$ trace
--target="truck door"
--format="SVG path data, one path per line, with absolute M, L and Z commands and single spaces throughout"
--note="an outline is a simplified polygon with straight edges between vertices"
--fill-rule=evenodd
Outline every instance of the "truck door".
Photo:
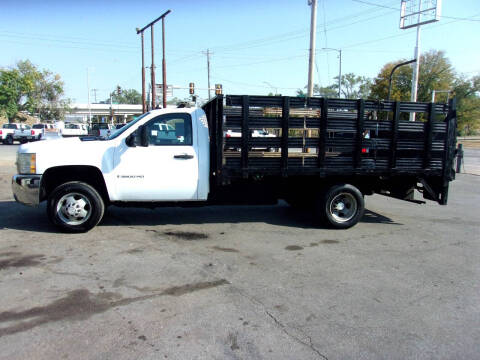
M 195 133 L 192 129 L 192 116 L 187 113 L 172 113 L 157 116 L 145 124 L 148 136 L 148 147 L 137 146 L 133 147 L 126 146 L 124 139 L 115 151 L 114 160 L 114 171 L 115 175 L 117 200 L 126 201 L 178 201 L 197 200 L 198 180 L 198 154 Z

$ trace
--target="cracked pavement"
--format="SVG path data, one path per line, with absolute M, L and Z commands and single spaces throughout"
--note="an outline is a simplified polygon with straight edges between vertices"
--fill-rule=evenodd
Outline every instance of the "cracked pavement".
M 2 292 L 0 309 L 0 359 L 356 359 L 395 359 L 416 358 L 473 359 L 480 353 L 480 295 L 479 177 L 463 174 L 452 184 L 448 206 L 412 204 L 379 196 L 366 197 L 367 212 L 362 222 L 352 229 L 340 231 L 315 228 L 308 213 L 295 212 L 286 205 L 191 208 L 184 209 L 168 208 L 154 210 L 110 207 L 102 224 L 87 234 L 61 234 L 47 222 L 44 206 L 30 208 L 14 203 L 10 189 L 10 177 L 15 171 L 11 159 L 14 147 L 0 146 L 0 285 Z

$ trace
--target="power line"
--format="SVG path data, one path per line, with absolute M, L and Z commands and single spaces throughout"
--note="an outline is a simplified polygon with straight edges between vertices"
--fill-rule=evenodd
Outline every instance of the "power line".
M 78 41 L 83 42 L 92 43 L 91 39 L 87 38 L 67 36 L 63 36 L 56 34 L 55 35 L 47 34 L 31 33 L 19 32 L 3 30 L 0 30 L 0 34 L 1 33 L 7 34 L 13 36 L 24 36 L 42 38 L 50 38 L 55 41 L 58 40 L 74 42 Z M 98 41 L 93 42 L 99 44 L 112 45 L 110 44 L 114 43 L 119 46 L 131 48 L 137 48 L 137 46 L 134 46 L 133 43 L 120 42 L 116 40 L 110 41 L 104 41 L 106 42 Z
M 101 47 L 103 48 L 97 47 L 88 47 L 64 45 L 61 45 L 60 48 L 77 49 L 93 51 L 100 51 L 107 52 L 111 53 L 113 49 L 117 52 L 129 53 L 130 54 L 135 53 L 132 51 L 123 49 L 115 48 Z M 39 45 L 38 42 L 21 41 L 21 42 L 13 40 L 2 40 L 2 43 L 9 43 L 27 45 Z M 52 47 L 54 45 L 50 44 L 45 45 L 48 46 Z
M 247 83 L 230 80 L 223 78 L 215 76 L 212 78 L 214 78 L 221 81 L 229 82 L 235 84 L 252 87 L 263 88 L 271 89 L 270 88 L 272 87 L 269 86 L 254 84 Z M 275 86 L 275 88 L 280 89 L 291 90 L 295 90 L 299 88 L 297 87 L 287 87 Z
M 218 52 L 224 52 L 230 49 L 237 50 L 242 50 L 271 44 L 293 40 L 308 36 L 309 29 L 304 28 L 300 30 L 292 31 L 258 39 L 253 39 L 248 41 L 235 44 L 213 47 Z M 317 30 L 330 24 L 337 24 L 342 22 L 349 21 L 347 24 L 333 27 L 331 28 L 327 28 L 327 31 L 344 27 L 349 26 L 353 24 L 378 18 L 378 16 L 370 17 L 368 19 L 351 22 L 351 20 L 362 16 L 366 14 L 370 15 L 376 11 L 368 10 L 332 19 L 328 22 L 325 22 L 316 26 Z

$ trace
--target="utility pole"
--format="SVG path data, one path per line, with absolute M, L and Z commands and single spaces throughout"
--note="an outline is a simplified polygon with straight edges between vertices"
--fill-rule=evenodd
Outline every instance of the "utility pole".
M 308 85 L 307 96 L 312 98 L 313 94 L 313 76 L 315 60 L 315 56 L 316 34 L 316 20 L 317 0 L 309 0 L 308 3 L 311 7 L 311 17 L 310 40 L 309 62 L 308 77 Z
M 142 60 L 142 110 L 143 114 L 147 111 L 146 100 L 146 92 L 145 77 L 145 73 L 144 52 L 144 33 L 138 28 L 137 27 L 136 32 L 141 34 L 141 40 Z
M 162 17 L 162 55 L 163 53 L 162 60 L 162 80 L 163 84 L 162 88 L 163 92 L 162 96 L 163 98 L 163 108 L 166 108 L 167 104 L 167 89 L 166 74 L 166 70 L 165 49 L 165 25 L 164 21 L 165 19 L 166 18 Z M 152 29 L 153 31 L 153 27 L 152 25 Z
M 160 20 L 162 20 L 162 34 L 163 56 L 162 62 L 163 84 L 163 107 L 166 107 L 166 72 L 165 49 L 165 32 L 164 19 L 171 11 L 170 9 L 163 14 L 159 17 L 141 29 L 136 28 L 137 34 L 141 34 L 142 48 L 142 97 L 144 112 L 146 111 L 145 100 L 145 84 L 144 61 L 144 52 L 143 33 L 146 29 L 150 27 L 151 33 L 151 46 L 152 56 L 151 73 L 152 105 L 152 109 L 155 109 L 156 103 L 156 90 L 155 75 L 154 52 L 154 24 Z
M 210 52 L 208 48 L 206 52 L 202 52 L 207 56 L 207 67 L 208 85 L 208 97 L 209 101 L 211 99 L 210 82 L 210 57 L 211 53 Z
M 151 74 L 152 94 L 152 100 L 151 98 L 152 104 L 152 109 L 155 109 L 156 105 L 156 86 L 154 56 L 154 27 L 152 23 L 151 28 L 151 55 L 152 59 L 151 64 Z

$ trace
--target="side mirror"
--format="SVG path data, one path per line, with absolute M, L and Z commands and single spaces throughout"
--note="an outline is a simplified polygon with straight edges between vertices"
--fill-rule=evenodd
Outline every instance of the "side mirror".
M 129 147 L 136 147 L 137 145 L 137 139 L 136 132 L 134 132 L 128 136 L 125 140 L 126 145 Z
M 148 147 L 149 146 L 149 142 L 148 131 L 147 126 L 143 125 L 138 129 L 138 130 L 140 134 L 140 145 L 144 147 Z

